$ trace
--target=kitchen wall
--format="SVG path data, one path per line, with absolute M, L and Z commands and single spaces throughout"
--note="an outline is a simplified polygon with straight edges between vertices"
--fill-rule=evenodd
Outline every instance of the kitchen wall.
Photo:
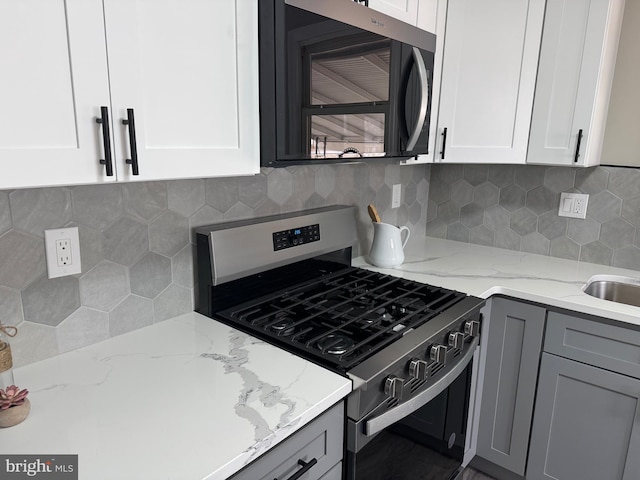
M 282 169 L 263 169 L 259 176 L 247 177 L 65 187 L 0 191 L 0 322 L 19 326 L 19 334 L 11 341 L 15 365 L 20 366 L 114 336 L 193 310 L 194 272 L 193 227 L 215 222 L 266 215 L 334 204 L 357 205 L 359 243 L 355 254 L 368 252 L 373 230 L 365 208 L 368 203 L 376 203 L 384 222 L 406 225 L 419 234 L 425 232 L 429 167 L 421 165 L 404 167 L 375 163 L 370 165 L 308 166 Z M 77 224 L 80 233 L 82 274 L 54 279 L 47 279 L 43 230 Z M 392 184 L 403 184 L 402 205 L 396 209 L 390 209 Z
M 610 265 L 640 270 L 640 169 L 620 167 L 598 167 L 583 169 L 559 167 L 494 165 L 434 165 L 431 171 L 428 212 L 427 235 L 437 237 L 606 265 Z M 557 216 L 560 192 L 577 192 L 590 194 L 586 219 L 572 219 Z

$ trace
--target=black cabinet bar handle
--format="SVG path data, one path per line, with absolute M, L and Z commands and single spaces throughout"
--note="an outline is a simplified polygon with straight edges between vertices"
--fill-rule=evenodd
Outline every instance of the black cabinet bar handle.
M 113 176 L 113 170 L 111 150 L 110 132 L 109 128 L 108 107 L 104 106 L 101 106 L 101 116 L 95 119 L 96 123 L 102 126 L 103 142 L 105 158 L 99 160 L 99 163 L 105 166 L 107 176 Z
M 309 462 L 305 462 L 300 458 L 297 463 L 302 467 L 303 467 L 287 480 L 296 480 L 303 476 L 306 473 L 317 463 L 317 459 L 313 457 Z M 276 477 L 274 480 L 278 480 Z
M 576 149 L 574 158 L 574 162 L 578 162 L 578 160 L 580 156 L 580 151 L 581 143 L 583 136 L 583 131 L 581 128 L 578 133 L 578 136 Z
M 445 158 L 445 154 L 447 135 L 447 130 L 446 126 L 443 130 L 442 137 L 443 135 L 443 140 L 441 154 L 441 159 L 444 160 Z
M 135 129 L 134 110 L 131 108 L 127 108 L 127 119 L 122 119 L 122 124 L 128 126 L 129 142 L 131 157 L 130 159 L 125 159 L 126 163 L 132 165 L 132 175 L 139 175 L 138 163 L 137 148 Z

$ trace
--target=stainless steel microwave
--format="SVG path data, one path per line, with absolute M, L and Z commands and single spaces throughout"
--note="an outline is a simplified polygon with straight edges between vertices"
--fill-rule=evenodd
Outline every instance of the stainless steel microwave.
M 335 163 L 395 158 L 401 159 L 427 153 L 434 56 L 436 40 L 435 35 L 349 0 L 259 0 L 261 155 L 261 166 L 278 167 L 299 164 Z

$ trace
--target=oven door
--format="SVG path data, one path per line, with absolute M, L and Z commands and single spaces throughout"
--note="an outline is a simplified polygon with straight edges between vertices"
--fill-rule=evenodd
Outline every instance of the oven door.
M 418 395 L 381 414 L 376 409 L 360 420 L 347 419 L 347 429 L 346 480 L 402 480 L 406 479 L 437 480 L 455 479 L 462 469 L 466 439 L 474 353 L 476 349 L 474 345 L 443 377 Z

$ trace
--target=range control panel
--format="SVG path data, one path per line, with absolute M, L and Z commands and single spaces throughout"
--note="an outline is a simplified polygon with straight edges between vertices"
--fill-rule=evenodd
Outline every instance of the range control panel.
M 275 251 L 313 242 L 320 240 L 319 224 L 308 225 L 308 226 L 275 232 L 273 234 L 273 247 Z

